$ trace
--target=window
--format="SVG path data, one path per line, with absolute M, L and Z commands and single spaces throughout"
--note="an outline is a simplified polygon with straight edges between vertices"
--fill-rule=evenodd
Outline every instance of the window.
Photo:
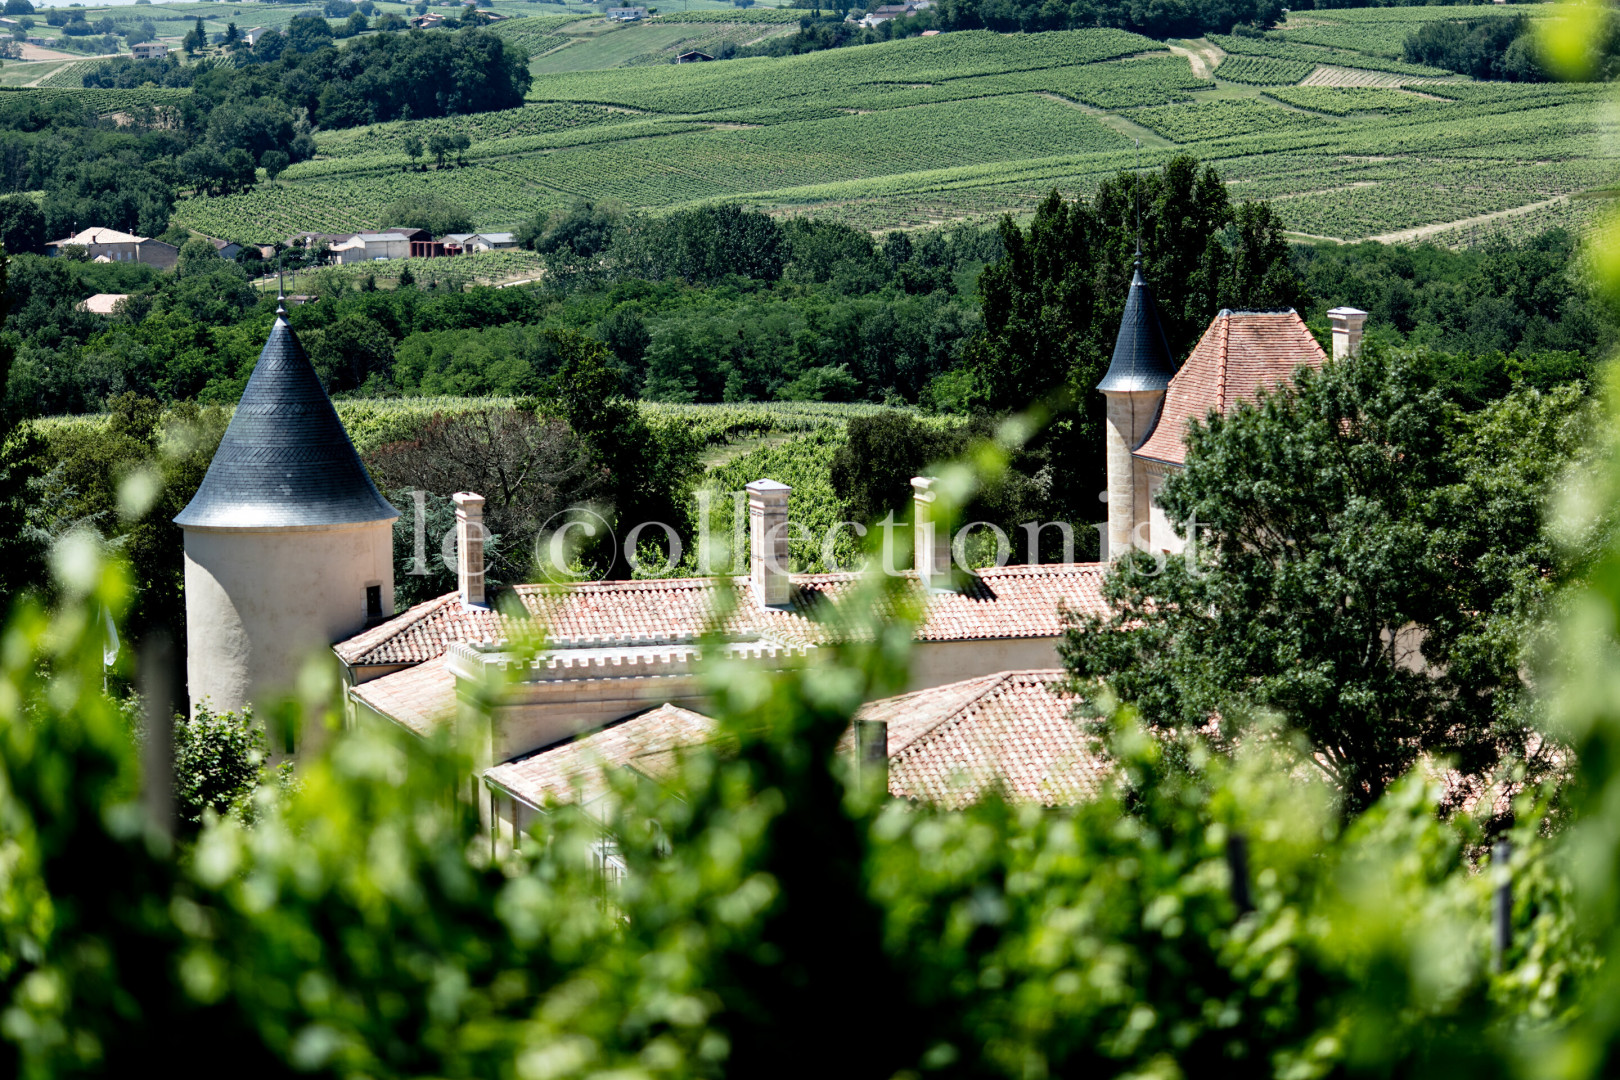
M 378 619 L 383 617 L 381 585 L 367 585 L 365 589 L 366 611 L 367 620 Z

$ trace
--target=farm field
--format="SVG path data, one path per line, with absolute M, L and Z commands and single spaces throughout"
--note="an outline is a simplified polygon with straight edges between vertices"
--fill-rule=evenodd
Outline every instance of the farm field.
M 1460 223 L 1615 185 L 1617 171 L 1602 87 L 1481 83 L 1375 53 L 1385 29 L 1406 33 L 1425 17 L 1494 17 L 1501 9 L 1487 7 L 1336 9 L 1300 13 L 1263 38 L 1217 37 L 1172 44 L 1205 61 L 1198 68 L 1162 43 L 1114 29 L 1007 35 L 974 30 L 796 56 L 686 65 L 638 62 L 629 42 L 656 42 L 745 21 L 767 30 L 788 12 L 713 10 L 583 36 L 548 57 L 596 51 L 601 68 L 537 74 L 526 108 L 453 120 L 411 121 L 317 134 L 318 157 L 245 194 L 180 202 L 174 220 L 211 235 L 270 241 L 299 230 L 380 227 L 383 208 L 400 196 L 435 194 L 467 205 L 480 229 L 506 228 L 579 199 L 610 199 L 657 214 L 709 202 L 739 202 L 780 214 L 834 217 L 878 231 L 1027 211 L 1051 188 L 1083 194 L 1108 174 L 1135 165 L 1139 138 L 1144 168 L 1184 150 L 1218 166 L 1238 196 L 1270 199 L 1298 234 L 1351 240 L 1422 227 Z M 441 128 L 462 130 L 473 140 L 461 166 L 409 168 L 403 142 Z M 541 40 L 600 23 L 552 16 L 532 28 Z M 1314 28 L 1339 32 L 1332 45 L 1287 36 Z M 500 32 L 527 36 L 526 19 L 513 19 Z

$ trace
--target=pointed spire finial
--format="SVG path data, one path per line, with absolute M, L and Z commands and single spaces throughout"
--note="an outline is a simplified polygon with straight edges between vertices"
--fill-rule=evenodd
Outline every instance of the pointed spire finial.
M 278 305 L 276 310 L 276 314 L 278 318 L 284 319 L 286 315 L 285 304 L 285 294 L 284 271 L 278 271 Z

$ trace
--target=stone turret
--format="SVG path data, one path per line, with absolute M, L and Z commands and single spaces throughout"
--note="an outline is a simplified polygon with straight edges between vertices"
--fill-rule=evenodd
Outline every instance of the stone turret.
M 1151 520 L 1146 478 L 1131 454 L 1154 431 L 1167 387 L 1175 371 L 1156 304 L 1142 272 L 1138 256 L 1110 367 L 1097 388 L 1106 396 L 1106 498 L 1108 506 L 1107 558 L 1118 559 L 1134 545 L 1146 546 L 1137 535 L 1138 525 Z
M 398 514 L 373 485 L 282 309 L 277 318 L 236 411 L 196 495 L 175 520 L 184 530 L 188 694 L 192 711 L 205 701 L 213 711 L 234 710 L 291 689 L 303 662 L 393 611 L 392 525 Z

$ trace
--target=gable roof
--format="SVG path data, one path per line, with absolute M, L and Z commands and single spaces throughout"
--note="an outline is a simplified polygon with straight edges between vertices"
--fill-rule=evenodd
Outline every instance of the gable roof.
M 818 644 L 840 638 L 841 604 L 857 590 L 859 574 L 794 575 L 791 603 L 786 609 L 762 608 L 754 603 L 746 579 L 702 578 L 596 582 L 560 586 L 520 585 L 511 590 L 527 614 L 527 624 L 489 609 L 465 607 L 455 592 L 426 602 L 335 646 L 338 657 L 351 666 L 381 666 L 419 663 L 438 657 L 454 642 L 502 642 L 542 631 L 556 642 L 608 642 L 692 640 L 710 631 L 719 588 L 731 590 L 731 611 L 720 628 L 726 635 L 762 635 L 786 643 Z M 1060 607 L 1096 614 L 1107 613 L 1101 592 L 1106 563 L 1009 565 L 978 571 L 960 590 L 929 592 L 918 641 L 966 641 L 1059 636 L 1063 631 Z M 916 597 L 924 586 L 909 574 L 904 585 Z
M 393 520 L 399 515 L 374 486 L 283 311 L 278 309 L 277 317 L 231 421 L 196 494 L 174 521 L 184 527 L 235 529 L 324 526 Z
M 1097 389 L 1106 392 L 1119 392 L 1163 390 L 1170 382 L 1175 371 L 1155 300 L 1142 273 L 1140 258 L 1137 259 L 1110 366 Z
M 660 782 L 674 775 L 678 750 L 713 742 L 719 734 L 717 722 L 705 715 L 667 703 L 659 707 L 582 736 L 570 742 L 532 753 L 486 770 L 485 780 L 538 809 L 549 803 L 574 803 L 577 793 L 585 804 L 593 802 L 609 790 L 603 771 L 610 768 L 628 768 L 652 780 Z
M 1327 356 L 1295 311 L 1261 312 L 1220 310 L 1167 388 L 1158 423 L 1152 433 L 1135 452 L 1135 456 L 1176 465 L 1186 464 L 1185 436 L 1190 420 L 1203 421 L 1212 410 L 1224 415 L 1237 401 L 1254 401 L 1262 390 L 1269 392 L 1290 384 L 1295 370 L 1301 366 L 1321 367 Z
M 1009 800 L 1054 806 L 1071 804 L 1099 795 L 1112 769 L 1096 742 L 1070 715 L 1074 700 L 1055 688 L 1067 675 L 1060 669 L 1003 672 L 872 702 L 858 712 L 861 719 L 888 723 L 889 789 L 893 796 L 954 808 L 971 804 L 1000 787 Z
M 1066 806 L 1098 795 L 1112 770 L 1096 744 L 1069 716 L 1072 701 L 1052 688 L 1066 674 L 1060 669 L 1003 672 L 872 702 L 859 709 L 858 719 L 886 722 L 890 796 L 952 808 L 969 805 L 999 787 L 1012 801 Z M 604 769 L 627 768 L 660 783 L 674 775 L 678 750 L 714 742 L 722 736 L 717 722 L 701 713 L 667 704 L 561 744 L 493 767 L 484 774 L 489 783 L 539 809 L 549 803 L 593 802 L 608 790 Z M 853 733 L 847 731 L 840 743 L 841 753 L 853 750 Z
M 90 227 L 63 239 L 51 241 L 49 246 L 78 245 L 82 246 L 116 244 L 140 244 L 149 242 L 147 238 L 108 228 Z
M 75 307 L 79 310 L 101 315 L 109 315 L 113 314 L 118 303 L 128 298 L 129 294 L 107 293 L 96 293 L 81 302 Z
M 427 737 L 438 727 L 453 718 L 456 710 L 456 694 L 455 679 L 443 657 L 349 688 L 351 695 L 380 714 L 393 720 L 419 736 Z

